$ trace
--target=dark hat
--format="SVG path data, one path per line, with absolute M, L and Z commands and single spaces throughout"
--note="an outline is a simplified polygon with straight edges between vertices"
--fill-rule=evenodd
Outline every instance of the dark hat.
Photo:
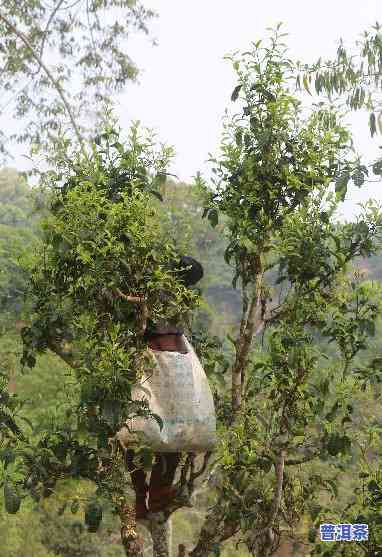
M 193 258 L 188 256 L 181 256 L 176 264 L 176 268 L 181 268 L 182 270 L 177 273 L 178 278 L 187 287 L 193 286 L 200 280 L 201 280 L 204 274 L 203 268 L 201 264 Z

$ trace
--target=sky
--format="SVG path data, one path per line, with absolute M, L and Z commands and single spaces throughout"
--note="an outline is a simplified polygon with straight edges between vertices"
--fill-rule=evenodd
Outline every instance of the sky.
M 335 55 L 341 36 L 347 45 L 353 45 L 362 32 L 377 21 L 382 21 L 382 2 L 378 0 L 323 0 L 319 2 L 298 0 L 271 0 L 259 2 L 255 0 L 192 0 L 146 0 L 145 5 L 157 11 L 160 17 L 151 24 L 152 35 L 159 43 L 155 48 L 145 37 L 135 37 L 130 41 L 132 56 L 142 71 L 139 85 L 130 85 L 119 100 L 118 112 L 122 126 L 127 127 L 132 119 L 139 119 L 144 125 L 155 128 L 161 140 L 175 147 L 177 155 L 172 169 L 180 179 L 188 181 L 199 171 L 206 174 L 208 153 L 216 154 L 222 131 L 222 116 L 230 101 L 230 96 L 236 81 L 230 63 L 222 58 L 233 50 L 246 50 L 252 41 L 267 37 L 267 29 L 283 21 L 283 29 L 290 35 L 285 38 L 292 58 L 306 62 L 316 61 L 320 56 L 329 58 Z M 357 149 L 370 161 L 381 151 L 377 148 L 381 139 L 371 140 L 368 127 L 368 118 L 364 112 L 351 115 L 350 121 Z M 382 202 L 382 184 L 370 184 L 362 189 L 351 188 L 349 201 L 343 203 L 343 215 L 349 219 L 358 211 L 357 204 L 372 197 Z
M 143 35 L 132 36 L 130 42 L 130 55 L 142 71 L 138 85 L 130 84 L 119 97 L 117 111 L 122 127 L 126 129 L 132 120 L 138 119 L 144 125 L 155 129 L 160 140 L 175 147 L 177 154 L 171 169 L 181 180 L 188 181 L 199 171 L 208 176 L 208 153 L 216 154 L 222 131 L 222 116 L 230 101 L 230 96 L 235 83 L 235 76 L 229 62 L 223 56 L 235 50 L 246 50 L 251 42 L 267 37 L 267 27 L 275 27 L 278 22 L 283 22 L 283 29 L 290 35 L 284 39 L 290 48 L 290 57 L 306 62 L 312 62 L 321 57 L 335 56 L 340 36 L 349 45 L 353 45 L 360 33 L 382 18 L 382 0 L 322 0 L 318 1 L 288 0 L 271 0 L 259 2 L 255 0 L 175 0 L 143 0 L 144 5 L 155 10 L 159 17 L 151 23 L 151 35 L 159 43 L 155 46 Z M 351 114 L 350 122 L 357 148 L 370 162 L 379 152 L 379 138 L 370 140 L 366 113 Z M 343 204 L 343 214 L 350 219 L 357 211 L 357 203 L 366 201 L 370 197 L 382 202 L 381 184 L 374 183 L 360 189 L 352 187 L 349 200 Z M 19 154 L 12 164 L 20 169 L 25 168 L 25 159 Z

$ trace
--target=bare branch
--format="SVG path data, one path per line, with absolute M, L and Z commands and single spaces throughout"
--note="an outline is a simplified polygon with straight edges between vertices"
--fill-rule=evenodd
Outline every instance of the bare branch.
M 190 557 L 203 557 L 209 553 L 214 544 L 219 544 L 227 540 L 236 534 L 240 529 L 240 525 L 237 519 L 225 519 L 225 510 L 221 504 L 223 497 L 222 495 L 205 520 L 198 542 L 192 551 L 189 553 Z
M 235 361 L 231 372 L 232 378 L 232 422 L 234 422 L 241 408 L 242 400 L 243 387 L 245 379 L 245 369 L 249 352 L 255 332 L 262 326 L 261 311 L 261 302 L 263 274 L 259 261 L 259 270 L 256 276 L 255 287 L 255 291 L 252 297 L 246 320 L 238 340 L 237 344 Z

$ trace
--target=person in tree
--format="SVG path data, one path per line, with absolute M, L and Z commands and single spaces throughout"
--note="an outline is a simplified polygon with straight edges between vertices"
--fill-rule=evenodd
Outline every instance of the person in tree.
M 181 457 L 181 453 L 172 452 L 155 454 L 155 463 L 152 468 L 149 486 L 147 483 L 145 470 L 137 469 L 133 461 L 134 455 L 134 450 L 125 450 L 127 466 L 130 472 L 136 496 L 136 519 L 144 519 L 148 512 L 158 512 L 165 509 L 176 493 L 173 483 L 177 467 Z M 144 336 L 150 349 L 154 351 L 163 351 L 178 352 L 182 354 L 187 354 L 187 347 L 184 341 L 184 330 L 177 323 L 163 320 L 155 324 L 148 317 L 145 327 Z M 203 266 L 190 256 L 182 256 L 176 266 L 182 269 L 177 276 L 185 287 L 193 287 L 203 276 Z M 146 501 L 148 493 L 148 506 Z

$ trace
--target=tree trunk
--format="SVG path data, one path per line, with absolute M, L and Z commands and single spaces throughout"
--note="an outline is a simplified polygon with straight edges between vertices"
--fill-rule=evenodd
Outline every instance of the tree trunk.
M 153 557 L 170 557 L 171 555 L 172 536 L 171 523 L 167 513 L 161 512 L 150 513 L 149 518 L 149 525 L 153 546 Z
M 194 549 L 189 553 L 189 557 L 209 557 L 215 546 L 219 546 L 220 548 L 221 543 L 233 537 L 238 531 L 238 525 L 234 522 L 225 521 L 221 528 L 209 521 L 203 526 L 203 528 L 198 542 Z
M 274 536 L 273 525 L 277 518 L 282 500 L 284 480 L 285 454 L 285 450 L 281 450 L 277 457 L 275 464 L 275 472 L 276 484 L 272 503 L 270 511 L 270 515 L 267 526 L 259 531 L 249 532 L 246 541 L 248 549 L 252 552 L 255 551 L 259 557 L 269 557 L 274 554 L 273 548 Z
M 135 510 L 127 505 L 123 505 L 120 510 L 121 530 L 121 538 L 126 557 L 144 557 L 143 546 L 143 541 L 137 533 L 136 525 Z
M 123 542 L 123 545 L 126 557 L 144 557 L 143 547 L 143 543 L 141 539 L 137 537 L 136 539 L 129 539 L 128 541 L 126 538 Z
M 221 543 L 229 539 L 237 533 L 240 525 L 235 520 L 229 521 L 225 519 L 226 509 L 220 505 L 223 499 L 221 496 L 220 499 L 207 516 L 204 523 L 197 543 L 193 550 L 189 552 L 189 557 L 208 557 L 215 546 L 220 546 Z
M 239 337 L 237 341 L 236 350 L 236 356 L 232 371 L 232 423 L 234 422 L 242 406 L 242 396 L 245 377 L 245 369 L 253 338 L 256 330 L 260 324 L 262 319 L 261 314 L 262 307 L 261 303 L 263 272 L 261 268 L 256 276 L 255 288 L 247 315 L 246 316 L 243 308 L 243 312 L 241 328 Z

